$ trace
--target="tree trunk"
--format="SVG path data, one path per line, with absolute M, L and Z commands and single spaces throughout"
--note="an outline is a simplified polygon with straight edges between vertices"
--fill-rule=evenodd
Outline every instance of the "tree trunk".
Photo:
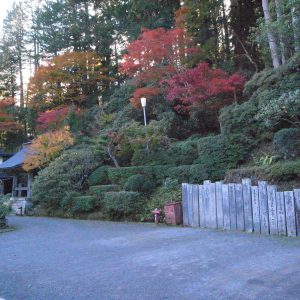
M 221 6 L 222 4 L 222 13 L 224 29 L 225 45 L 225 47 L 226 61 L 230 60 L 230 46 L 229 35 L 228 22 L 225 9 L 225 5 L 224 0 L 223 0 Z
M 282 24 L 282 14 L 280 0 L 275 0 L 276 13 L 278 22 L 279 22 L 279 38 L 281 50 L 281 60 L 283 65 L 286 64 L 286 60 L 287 50 L 283 33 L 281 28 Z
M 267 31 L 268 41 L 272 59 L 273 65 L 274 68 L 278 68 L 280 65 L 279 57 L 278 52 L 277 44 L 276 43 L 276 39 L 271 27 L 271 17 L 269 7 L 269 1 L 267 0 L 262 0 L 262 4 L 264 15 L 265 23 L 267 27 Z
M 110 157 L 114 164 L 116 168 L 120 168 L 120 167 L 118 163 L 118 162 L 113 154 L 110 146 L 108 146 L 107 149 L 109 157 Z
M 292 20 L 294 39 L 294 45 L 295 53 L 298 54 L 300 53 L 300 8 L 295 6 L 293 6 L 291 10 L 292 16 Z
M 19 60 L 19 71 L 20 87 L 20 107 L 23 108 L 24 106 L 24 91 L 23 74 L 23 70 L 22 55 L 21 53 L 17 54 L 19 55 L 18 62 Z

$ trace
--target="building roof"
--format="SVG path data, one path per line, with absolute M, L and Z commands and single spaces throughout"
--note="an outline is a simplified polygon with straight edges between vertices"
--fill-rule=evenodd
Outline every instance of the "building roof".
M 10 158 L 2 163 L 1 165 L 0 163 L 0 170 L 7 170 L 16 168 L 22 166 L 22 165 L 27 157 L 29 156 L 30 152 L 29 145 L 32 143 L 27 143 L 22 145 L 19 151 Z
M 0 151 L 0 157 L 10 157 L 14 155 L 14 153 L 10 153 L 4 152 L 1 150 Z

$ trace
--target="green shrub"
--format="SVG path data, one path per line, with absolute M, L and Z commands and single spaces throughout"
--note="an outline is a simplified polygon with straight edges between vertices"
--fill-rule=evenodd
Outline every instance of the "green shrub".
M 90 212 L 94 210 L 95 208 L 96 201 L 94 197 L 92 196 L 80 196 L 75 198 L 74 199 L 74 212 Z
M 299 121 L 300 111 L 300 103 L 299 99 L 300 95 L 300 89 L 298 89 L 289 91 L 281 94 L 279 97 L 275 96 L 271 101 L 265 102 L 260 102 L 258 113 L 256 117 L 259 120 L 264 123 L 265 127 L 268 128 L 273 129 L 285 127 L 299 127 L 300 123 Z
M 181 183 L 184 182 L 189 182 L 190 178 L 190 172 L 191 166 L 189 165 L 181 165 L 183 166 L 172 167 L 168 169 L 167 173 L 167 177 L 171 178 L 172 179 L 179 180 L 177 181 Z
M 108 170 L 108 174 L 109 178 L 112 183 L 117 184 L 124 185 L 131 176 L 139 174 L 144 175 L 148 178 L 154 179 L 157 184 L 163 182 L 163 181 L 166 177 L 167 171 L 170 166 L 165 166 L 161 165 L 159 166 L 135 166 L 131 167 L 113 168 L 109 168 Z
M 104 185 L 109 183 L 108 174 L 108 169 L 106 166 L 102 166 L 98 168 L 89 176 L 88 181 L 89 185 L 92 186 L 103 184 Z
M 220 116 L 220 120 L 221 134 L 225 135 L 234 134 L 242 134 L 251 136 L 255 137 L 258 136 L 262 128 L 262 122 L 258 121 L 255 117 L 258 111 L 257 105 L 252 102 L 248 101 L 241 104 L 234 104 L 227 106 L 221 110 Z
M 156 189 L 156 190 L 151 196 L 150 200 L 145 205 L 143 214 L 141 216 L 141 221 L 152 221 L 153 219 L 153 215 L 152 211 L 156 208 L 163 210 L 165 204 L 173 202 L 176 202 L 181 201 L 181 186 L 176 179 L 167 178 L 164 182 L 163 185 Z
M 139 150 L 135 152 L 132 158 L 131 163 L 136 166 L 143 165 L 154 165 L 152 166 L 161 165 L 187 165 L 191 164 L 197 157 L 197 140 L 185 140 L 187 141 L 173 143 L 168 149 L 162 149 L 154 151 Z
M 197 145 L 198 139 L 188 139 L 188 140 L 181 142 L 179 142 L 172 144 L 170 148 L 168 149 L 167 154 L 169 156 L 170 164 L 172 164 L 171 162 L 175 163 L 175 165 L 188 165 L 192 164 L 195 159 L 196 159 L 198 155 L 197 150 Z
M 118 185 L 101 185 L 97 186 L 91 186 L 89 189 L 90 193 L 96 195 L 100 197 L 104 195 L 103 194 L 107 192 L 120 191 L 120 186 Z
M 228 182 L 240 182 L 242 178 L 249 178 L 255 181 L 262 180 L 266 180 L 273 183 L 282 182 L 287 182 L 291 180 L 299 180 L 300 176 L 300 159 L 295 161 L 286 161 L 278 162 L 272 165 L 266 166 L 255 167 L 251 167 L 239 169 L 234 169 L 227 172 L 225 180 Z
M 198 143 L 198 154 L 199 156 L 195 163 L 201 165 L 204 171 L 205 177 L 207 177 L 211 180 L 215 180 L 222 179 L 228 169 L 236 168 L 238 164 L 244 161 L 251 148 L 252 144 L 252 140 L 243 135 L 236 134 L 226 135 L 211 136 L 200 139 Z
M 77 213 L 81 213 L 90 212 L 96 209 L 97 203 L 96 198 L 93 196 L 83 196 L 79 194 L 81 193 L 75 192 L 73 191 L 66 194 L 61 201 L 61 207 L 64 213 L 64 215 L 69 217 L 72 216 Z
M 200 184 L 205 180 L 218 180 L 223 178 L 224 176 L 223 170 L 220 170 L 220 173 L 217 173 L 213 174 L 206 168 L 208 167 L 203 164 L 193 164 L 190 169 L 190 173 L 189 182 L 191 183 Z
M 9 213 L 9 208 L 6 204 L 2 203 L 0 203 L 0 219 L 3 218 L 5 218 Z
M 276 154 L 285 159 L 287 159 L 296 158 L 300 156 L 300 129 L 296 128 L 285 128 L 275 133 L 273 141 L 273 146 L 275 153 Z
M 137 150 L 135 151 L 131 160 L 131 164 L 135 166 L 150 165 L 168 165 L 173 163 L 171 158 L 166 150 L 146 151 L 148 150 L 140 149 L 142 150 Z
M 156 187 L 154 181 L 151 179 L 146 177 L 146 176 L 139 174 L 135 175 L 134 175 L 129 178 L 124 186 L 124 189 L 127 191 L 139 192 L 148 194 L 152 192 L 155 188 Z
M 80 192 L 85 189 L 86 185 L 85 184 L 87 178 L 95 168 L 95 160 L 92 152 L 87 149 L 71 149 L 66 151 L 59 157 L 49 164 L 50 165 L 41 171 L 35 179 L 32 186 L 33 201 L 34 205 L 39 205 L 46 209 L 50 212 L 61 207 L 61 200 L 71 192 Z
M 119 220 L 124 218 L 128 219 L 137 220 L 138 216 L 141 212 L 144 206 L 145 202 L 144 200 L 138 192 L 127 192 L 124 191 L 120 192 L 109 192 L 105 194 L 103 201 L 103 212 L 110 218 L 115 220 Z

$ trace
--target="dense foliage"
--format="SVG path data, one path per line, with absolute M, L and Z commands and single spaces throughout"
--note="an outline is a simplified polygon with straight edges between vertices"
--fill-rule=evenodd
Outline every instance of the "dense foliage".
M 23 0 L 11 7 L 3 24 L 3 36 L 0 44 L 0 143 L 7 150 L 31 140 L 31 154 L 26 160 L 24 169 L 39 171 L 33 183 L 33 197 L 35 205 L 46 209 L 46 213 L 80 217 L 99 213 L 100 218 L 142 220 L 151 220 L 151 211 L 156 207 L 162 208 L 166 202 L 180 200 L 180 185 L 183 181 L 196 183 L 206 180 L 222 180 L 231 174 L 232 170 L 251 170 L 269 178 L 278 178 L 280 174 L 289 174 L 285 178 L 298 178 L 300 111 L 300 0 L 242 0 L 238 1 L 200 0 L 173 1 L 167 0 L 144 1 L 140 0 L 109 1 L 87 0 L 65 0 L 27 1 Z M 27 65 L 31 67 L 32 74 L 27 87 L 24 69 Z M 142 109 L 141 98 L 146 98 L 146 108 Z

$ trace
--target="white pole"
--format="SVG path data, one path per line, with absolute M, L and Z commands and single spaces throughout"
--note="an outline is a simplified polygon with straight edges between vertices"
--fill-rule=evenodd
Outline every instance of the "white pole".
M 142 98 L 141 99 L 141 104 L 143 109 L 144 121 L 144 125 L 146 128 L 147 124 L 146 111 L 146 98 L 144 97 Z M 149 148 L 148 143 L 147 142 L 146 149 L 148 152 Z

